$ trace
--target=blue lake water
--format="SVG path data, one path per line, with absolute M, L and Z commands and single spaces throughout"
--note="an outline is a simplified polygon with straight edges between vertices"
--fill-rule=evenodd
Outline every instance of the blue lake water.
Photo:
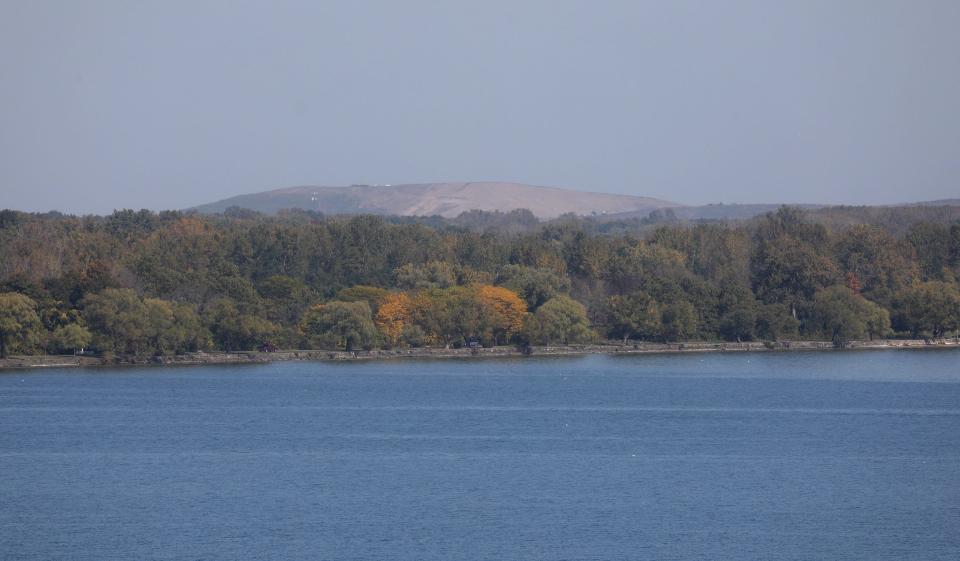
M 452 560 L 955 560 L 960 559 L 960 351 L 868 351 L 411 361 L 15 371 L 0 374 L 0 560 L 233 560 L 237 559 Z

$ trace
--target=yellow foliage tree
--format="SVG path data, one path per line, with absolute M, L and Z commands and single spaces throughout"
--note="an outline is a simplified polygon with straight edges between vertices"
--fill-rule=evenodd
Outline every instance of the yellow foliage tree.
M 412 323 L 413 303 L 410 297 L 404 293 L 392 293 L 385 296 L 376 314 L 375 321 L 378 328 L 389 341 L 392 346 L 397 345 L 400 340 L 404 327 Z
M 502 335 L 504 339 L 508 339 L 522 329 L 527 311 L 526 302 L 520 298 L 518 294 L 507 288 L 489 285 L 481 285 L 477 290 L 477 298 L 481 304 L 493 310 L 494 314 L 494 330 L 498 335 Z

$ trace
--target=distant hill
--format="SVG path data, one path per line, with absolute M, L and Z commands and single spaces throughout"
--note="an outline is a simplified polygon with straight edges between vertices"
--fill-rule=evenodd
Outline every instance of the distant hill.
M 346 187 L 303 186 L 237 196 L 192 208 L 200 213 L 219 213 L 231 207 L 239 207 L 265 213 L 273 213 L 285 209 L 299 209 L 314 210 L 329 214 L 371 214 L 409 216 L 427 216 L 438 215 L 451 218 L 471 210 L 508 212 L 517 209 L 527 209 L 540 219 L 549 219 L 568 213 L 584 215 L 636 212 L 645 215 L 654 210 L 681 207 L 677 204 L 653 198 L 627 195 L 597 193 L 503 182 L 471 182 L 467 183 L 436 183 L 381 186 L 367 185 L 354 185 Z
M 953 198 L 951 199 L 943 199 L 930 201 L 926 201 L 911 203 L 907 203 L 899 206 L 960 206 L 960 198 Z
M 348 214 L 371 214 L 401 216 L 438 216 L 454 218 L 472 210 L 508 212 L 518 209 L 528 209 L 539 219 L 547 220 L 569 213 L 584 216 L 595 216 L 602 222 L 647 218 L 653 210 L 671 211 L 671 216 L 681 220 L 744 220 L 776 210 L 782 204 L 716 204 L 690 206 L 648 197 L 590 192 L 506 182 L 450 182 L 392 185 L 353 185 L 344 187 L 302 186 L 236 196 L 188 209 L 207 214 L 221 213 L 229 208 L 236 207 L 271 214 L 287 209 L 315 210 L 329 215 Z M 850 207 L 815 204 L 790 204 L 809 211 L 843 208 L 861 213 L 870 208 L 875 214 L 886 208 L 960 206 L 960 198 L 943 200 L 874 206 Z

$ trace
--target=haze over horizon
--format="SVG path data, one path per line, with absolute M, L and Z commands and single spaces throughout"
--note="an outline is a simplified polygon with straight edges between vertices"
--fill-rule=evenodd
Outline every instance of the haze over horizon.
M 83 2 L 6 0 L 0 9 L 0 208 L 99 214 L 118 208 L 185 208 L 237 195 L 299 185 L 394 184 L 457 181 L 501 181 L 653 197 L 681 203 L 811 203 L 886 204 L 958 197 L 960 170 L 960 79 L 955 58 L 960 49 L 960 3 L 948 1 L 824 2 L 649 3 L 620 0 L 597 3 L 561 1 L 457 3 L 328 2 Z

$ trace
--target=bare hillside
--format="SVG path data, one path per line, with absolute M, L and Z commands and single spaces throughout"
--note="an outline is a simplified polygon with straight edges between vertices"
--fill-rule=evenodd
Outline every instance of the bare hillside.
M 451 218 L 469 210 L 499 211 L 506 212 L 517 209 L 528 209 L 541 219 L 549 219 L 568 213 L 583 215 L 651 210 L 681 206 L 674 203 L 647 197 L 597 193 L 502 182 L 472 182 L 468 183 L 438 183 L 383 186 L 357 185 L 346 187 L 326 187 L 304 186 L 238 196 L 199 206 L 194 209 L 204 213 L 217 213 L 234 206 L 267 213 L 293 208 L 316 210 L 328 214 L 352 214 L 367 213 L 387 215 L 420 216 L 440 215 Z

